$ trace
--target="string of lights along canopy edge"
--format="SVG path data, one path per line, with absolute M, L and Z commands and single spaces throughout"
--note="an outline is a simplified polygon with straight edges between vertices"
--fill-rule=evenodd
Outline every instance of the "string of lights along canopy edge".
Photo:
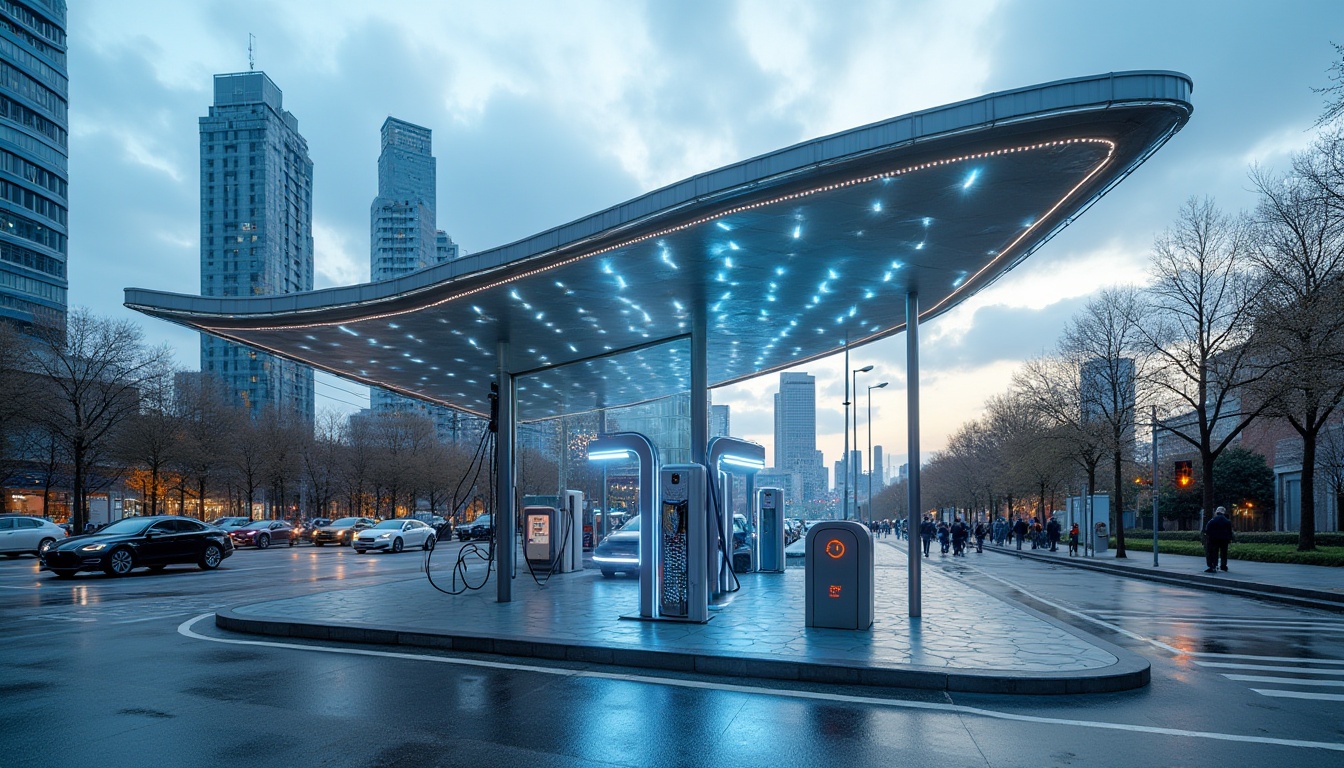
M 276 296 L 213 298 L 129 288 L 124 303 L 140 312 L 308 364 L 345 378 L 478 414 L 488 412 L 488 384 L 499 370 L 498 341 L 508 341 L 505 365 L 516 377 L 518 418 L 532 420 L 648 401 L 690 390 L 691 320 L 700 312 L 707 332 L 708 386 L 720 386 L 791 367 L 904 330 L 906 293 L 920 294 L 921 322 L 948 310 L 1020 263 L 1160 148 L 1190 118 L 1192 81 L 1178 72 L 1145 71 L 1104 74 L 1002 92 L 837 133 L 699 175 L 538 235 L 387 281 Z

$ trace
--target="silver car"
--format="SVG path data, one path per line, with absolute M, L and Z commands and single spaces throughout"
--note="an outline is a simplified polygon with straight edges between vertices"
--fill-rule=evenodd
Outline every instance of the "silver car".
M 0 552 L 10 558 L 15 558 L 22 554 L 31 554 L 39 556 L 52 545 L 68 536 L 67 530 L 43 518 L 23 516 L 2 516 L 0 520 Z

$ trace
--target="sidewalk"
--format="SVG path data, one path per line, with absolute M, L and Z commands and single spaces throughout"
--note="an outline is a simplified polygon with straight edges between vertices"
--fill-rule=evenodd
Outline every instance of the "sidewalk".
M 1019 552 L 1014 543 L 1004 548 L 986 544 L 986 550 L 1024 558 L 1096 570 L 1198 589 L 1255 597 L 1300 606 L 1344 612 L 1344 568 L 1235 560 L 1229 560 L 1229 571 L 1212 574 L 1204 573 L 1206 563 L 1202 557 L 1159 553 L 1159 566 L 1154 568 L 1152 551 L 1128 550 L 1126 559 L 1116 559 L 1114 549 L 1092 557 L 1068 556 L 1067 542 L 1061 542 L 1059 550 L 1031 549 L 1027 542 Z
M 906 616 L 906 559 L 895 547 L 877 546 L 877 620 L 869 632 L 804 627 L 804 569 L 794 566 L 782 574 L 740 574 L 742 589 L 712 611 L 712 620 L 705 625 L 621 619 L 638 611 L 638 580 L 605 578 L 593 570 L 557 575 L 542 589 L 522 570 L 514 583 L 514 602 L 496 603 L 493 576 L 486 589 L 452 597 L 435 591 L 425 578 L 238 606 L 216 613 L 216 624 L 223 629 L 270 635 L 434 648 L 732 676 L 943 690 L 1036 694 L 1101 692 L 1140 688 L 1150 680 L 1147 660 L 1025 607 L 975 589 L 929 568 L 924 571 L 924 605 L 942 607 L 917 620 Z M 451 560 L 434 561 L 434 570 L 447 578 Z

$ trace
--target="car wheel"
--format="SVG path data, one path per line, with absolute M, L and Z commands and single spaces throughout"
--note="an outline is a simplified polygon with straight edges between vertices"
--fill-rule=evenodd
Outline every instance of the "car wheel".
M 295 543 L 295 538 L 291 537 L 288 542 L 288 546 L 290 547 L 294 547 L 296 542 Z
M 356 548 L 355 551 L 359 554 L 363 554 L 367 551 L 364 549 Z
M 45 538 L 40 541 L 37 551 L 35 552 L 39 557 L 55 544 L 55 538 Z
M 738 573 L 742 573 L 747 572 L 750 568 L 750 556 L 746 555 L 736 555 L 733 559 L 733 570 Z
M 264 534 L 259 536 L 256 541 L 256 545 L 258 549 L 264 549 L 270 547 L 270 537 Z
M 396 538 L 392 544 L 391 551 L 394 553 L 400 553 L 404 547 L 403 542 L 401 538 Z
M 320 547 L 324 546 L 325 542 L 316 541 L 316 539 L 313 543 L 315 547 Z
M 615 576 L 616 572 L 608 569 L 603 568 L 601 571 L 603 577 L 607 578 L 611 578 Z
M 216 544 L 207 544 L 198 563 L 201 570 L 211 570 L 217 568 L 223 560 L 223 554 L 221 548 Z
M 129 549 L 123 547 L 114 550 L 109 554 L 107 563 L 104 569 L 107 574 L 111 576 L 123 576 L 131 572 L 135 566 L 134 557 Z
M 67 579 L 71 578 L 75 575 L 76 571 L 68 569 L 53 569 L 52 571 L 57 579 Z
M 436 538 L 433 536 L 428 536 L 424 542 L 423 549 L 427 551 L 431 551 L 435 548 L 436 544 Z

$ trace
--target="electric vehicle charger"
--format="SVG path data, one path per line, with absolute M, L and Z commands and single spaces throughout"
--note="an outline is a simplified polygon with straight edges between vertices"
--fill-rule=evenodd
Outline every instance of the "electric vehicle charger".
M 732 545 L 731 527 L 729 530 L 728 542 L 724 542 L 721 535 L 719 551 L 723 565 L 731 576 L 735 586 L 720 594 L 732 594 L 741 590 L 741 584 L 732 565 L 730 552 Z M 707 484 L 709 488 L 710 496 L 715 512 L 720 531 L 724 531 L 724 522 L 723 511 L 720 501 L 717 482 L 712 482 Z M 712 604 L 711 607 L 717 607 Z
M 434 554 L 440 551 L 438 547 L 425 553 L 424 569 L 431 586 L 441 593 L 455 595 L 484 588 L 494 570 L 494 553 L 495 539 L 491 536 L 488 547 L 484 548 L 473 542 L 463 546 L 459 551 L 455 562 L 451 569 L 452 577 L 450 588 L 445 588 L 436 581 L 431 567 Z M 492 383 L 492 419 L 489 426 L 483 433 L 467 470 L 463 475 L 453 493 L 453 510 L 463 509 L 461 492 L 464 487 L 475 487 L 485 469 L 485 457 L 490 456 L 490 469 L 488 473 L 490 488 L 494 487 L 497 448 L 494 438 L 496 423 L 493 417 L 495 404 L 494 385 Z M 467 570 L 473 561 L 485 560 L 487 566 L 485 577 L 477 584 L 472 584 Z M 495 519 L 496 508 L 490 507 L 484 511 Z

